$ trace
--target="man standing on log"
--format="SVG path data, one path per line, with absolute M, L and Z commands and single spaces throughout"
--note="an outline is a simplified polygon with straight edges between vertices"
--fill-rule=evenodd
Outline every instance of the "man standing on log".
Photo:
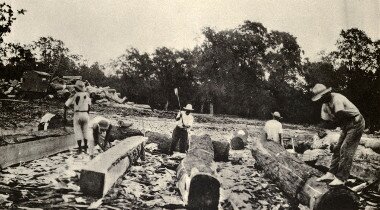
M 193 111 L 192 105 L 191 104 L 187 104 L 183 111 L 180 110 L 176 117 L 177 125 L 174 130 L 172 136 L 172 141 L 171 145 L 170 154 L 172 155 L 179 140 L 179 148 L 181 153 L 186 153 L 189 147 L 188 136 L 188 130 L 193 124 L 194 119 L 192 113 L 191 115 L 191 111 Z
M 334 180 L 328 185 L 333 186 L 343 185 L 348 178 L 349 177 L 354 155 L 358 146 L 365 127 L 365 121 L 357 107 L 344 96 L 338 93 L 331 92 L 332 88 L 328 88 L 322 84 L 316 84 L 312 90 L 314 96 L 311 101 L 317 101 L 319 100 L 323 102 L 321 113 L 321 117 L 324 121 L 321 126 L 328 129 L 333 129 L 337 127 L 341 127 L 341 134 L 337 144 L 334 148 L 333 155 L 329 172 L 316 180 L 321 181 Z
M 266 138 L 267 140 L 271 140 L 278 143 L 283 145 L 282 140 L 283 129 L 282 128 L 282 124 L 279 122 L 282 118 L 279 112 L 275 111 L 277 112 L 272 113 L 273 119 L 266 122 L 264 128 L 264 130 L 266 134 Z
M 85 90 L 85 85 L 82 81 L 78 80 L 75 84 L 74 88 L 75 88 L 76 93 L 66 101 L 64 108 L 64 117 L 65 125 L 67 121 L 66 118 L 67 113 L 67 109 L 72 105 L 74 106 L 74 115 L 73 120 L 75 137 L 77 141 L 78 145 L 78 153 L 82 153 L 82 149 L 88 149 L 89 117 L 89 113 L 91 104 L 91 100 L 89 94 Z M 81 146 L 82 138 L 84 141 L 84 147 Z

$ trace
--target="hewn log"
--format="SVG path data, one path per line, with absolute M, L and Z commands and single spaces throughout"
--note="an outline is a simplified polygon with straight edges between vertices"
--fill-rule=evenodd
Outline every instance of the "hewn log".
M 0 136 L 0 141 L 6 142 L 8 144 L 22 143 L 24 142 L 33 141 L 46 138 L 53 137 L 65 136 L 73 132 L 73 128 L 67 128 L 63 129 L 55 129 L 45 130 L 33 131 L 27 134 L 16 134 Z
M 144 159 L 144 148 L 147 138 L 140 136 L 135 136 L 126 139 L 122 141 L 113 147 L 112 147 L 105 152 L 98 155 L 92 160 L 82 169 L 79 182 L 80 188 L 84 194 L 93 196 L 100 197 L 104 196 L 113 185 L 119 177 L 123 175 L 129 167 L 137 162 L 138 158 Z
M 216 168 L 213 161 L 214 157 L 213 146 L 211 139 L 207 134 L 202 136 L 191 136 L 191 142 L 189 150 L 186 156 L 177 168 L 178 187 L 181 193 L 183 200 L 189 209 L 217 209 L 218 207 L 220 195 L 220 183 L 216 176 Z
M 329 187 L 327 183 L 323 182 L 317 182 L 316 178 L 322 175 L 322 173 L 306 164 L 292 154 L 288 153 L 281 145 L 272 141 L 266 141 L 264 131 L 257 140 L 251 153 L 256 160 L 256 165 L 264 171 L 267 176 L 275 182 L 280 189 L 291 198 L 292 198 L 301 203 L 308 206 L 312 209 L 320 210 L 321 209 L 358 209 L 358 199 L 355 193 L 344 187 L 337 187 L 333 188 Z
M 239 129 L 233 133 L 233 138 L 231 140 L 231 149 L 236 150 L 241 150 L 245 148 L 245 146 L 249 143 L 247 142 L 248 136 L 248 131 L 245 129 Z
M 1 156 L 0 161 L 0 168 L 4 168 L 21 162 L 25 162 L 37 159 L 48 156 L 71 149 L 76 146 L 76 142 L 72 133 L 62 130 L 49 130 L 49 132 L 34 132 L 33 135 L 29 135 L 24 138 L 20 135 L 17 135 L 16 142 L 21 141 L 23 143 L 8 144 L 10 145 L 2 146 L 0 148 L 0 152 Z

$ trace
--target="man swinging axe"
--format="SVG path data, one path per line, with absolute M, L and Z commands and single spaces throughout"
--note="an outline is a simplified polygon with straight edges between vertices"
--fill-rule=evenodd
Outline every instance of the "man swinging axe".
M 328 88 L 322 84 L 316 84 L 312 90 L 314 96 L 311 101 L 320 101 L 323 103 L 321 113 L 321 117 L 324 121 L 321 126 L 328 129 L 334 129 L 337 127 L 341 127 L 341 134 L 337 144 L 334 148 L 330 169 L 325 175 L 317 179 L 317 181 L 333 181 L 328 184 L 331 186 L 336 186 L 343 185 L 344 183 L 349 177 L 354 155 L 358 146 L 365 127 L 365 122 L 363 117 L 356 106 L 344 96 L 338 93 L 331 92 L 332 88 Z

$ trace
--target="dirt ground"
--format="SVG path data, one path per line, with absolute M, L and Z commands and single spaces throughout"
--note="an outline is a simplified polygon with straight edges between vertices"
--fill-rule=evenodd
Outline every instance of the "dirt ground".
M 90 206 L 99 209 L 179 209 L 184 208 L 179 192 L 176 186 L 176 168 L 183 156 L 178 153 L 171 157 L 157 152 L 155 144 L 147 144 L 146 149 L 146 161 L 139 161 L 138 166 L 133 166 L 125 175 L 121 177 L 105 197 L 99 200 L 83 195 L 79 190 L 78 182 L 80 169 L 91 159 L 87 154 L 78 154 L 74 151 L 68 151 L 55 155 L 4 169 L 0 174 L 0 208 L 15 208 L 26 209 L 30 208 L 53 209 L 85 209 Z M 230 152 L 230 162 L 217 162 L 222 188 L 220 209 L 229 209 L 230 201 L 240 209 L 302 209 L 307 207 L 292 204 L 288 198 L 280 191 L 272 181 L 265 177 L 264 173 L 255 169 L 255 162 L 248 148 L 244 150 Z M 60 103 L 49 103 L 38 101 L 33 103 L 9 104 L 1 107 L 0 119 L 2 136 L 9 133 L 26 133 L 36 128 L 40 117 L 47 112 L 58 114 L 64 113 Z M 132 128 L 148 131 L 158 132 L 170 135 L 175 126 L 174 120 L 175 112 L 152 111 L 102 106 L 95 105 L 91 116 L 100 115 L 105 116 L 113 121 L 122 120 L 133 123 Z M 228 141 L 232 136 L 233 131 L 244 128 L 249 131 L 249 141 L 253 141 L 264 122 L 231 117 L 214 117 L 196 114 L 196 121 L 190 133 L 198 135 L 209 134 L 213 140 Z M 304 129 L 300 126 L 286 125 L 288 135 L 299 136 L 311 135 L 312 129 Z

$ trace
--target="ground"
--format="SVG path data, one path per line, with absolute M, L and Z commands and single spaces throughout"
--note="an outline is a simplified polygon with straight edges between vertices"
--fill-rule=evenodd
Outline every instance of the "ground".
M 157 152 L 154 144 L 146 145 L 146 161 L 138 161 L 138 166 L 133 166 L 125 175 L 121 177 L 105 197 L 99 200 L 83 195 L 79 190 L 78 182 L 79 172 L 82 166 L 91 159 L 85 154 L 78 155 L 75 151 L 68 151 L 56 155 L 6 168 L 0 172 L 0 208 L 9 208 L 13 207 L 24 208 L 86 209 L 90 206 L 100 209 L 171 209 L 184 207 L 176 185 L 176 168 L 183 156 L 176 154 L 171 157 Z M 240 209 L 288 209 L 300 207 L 291 204 L 289 199 L 280 191 L 272 181 L 265 177 L 263 172 L 257 170 L 249 149 L 238 151 L 230 151 L 230 162 L 218 162 L 217 166 L 223 190 L 221 194 L 222 198 L 220 209 L 229 209 L 232 203 Z M 57 102 L 48 102 L 39 101 L 30 103 L 15 103 L 2 106 L 1 119 L 2 134 L 21 132 L 26 133 L 37 126 L 38 120 L 44 113 L 49 112 L 57 114 L 64 113 L 61 104 Z M 174 127 L 174 112 L 150 111 L 95 105 L 91 115 L 101 115 L 109 118 L 114 122 L 121 120 L 133 123 L 133 127 L 145 131 L 153 131 L 170 135 Z M 249 140 L 252 141 L 263 124 L 261 121 L 230 117 L 211 117 L 207 115 L 196 115 L 196 122 L 190 134 L 209 134 L 213 140 L 227 141 L 231 138 L 233 131 L 243 128 L 247 129 L 249 133 Z M 299 126 L 287 125 L 286 130 L 290 135 L 301 136 L 313 131 Z

